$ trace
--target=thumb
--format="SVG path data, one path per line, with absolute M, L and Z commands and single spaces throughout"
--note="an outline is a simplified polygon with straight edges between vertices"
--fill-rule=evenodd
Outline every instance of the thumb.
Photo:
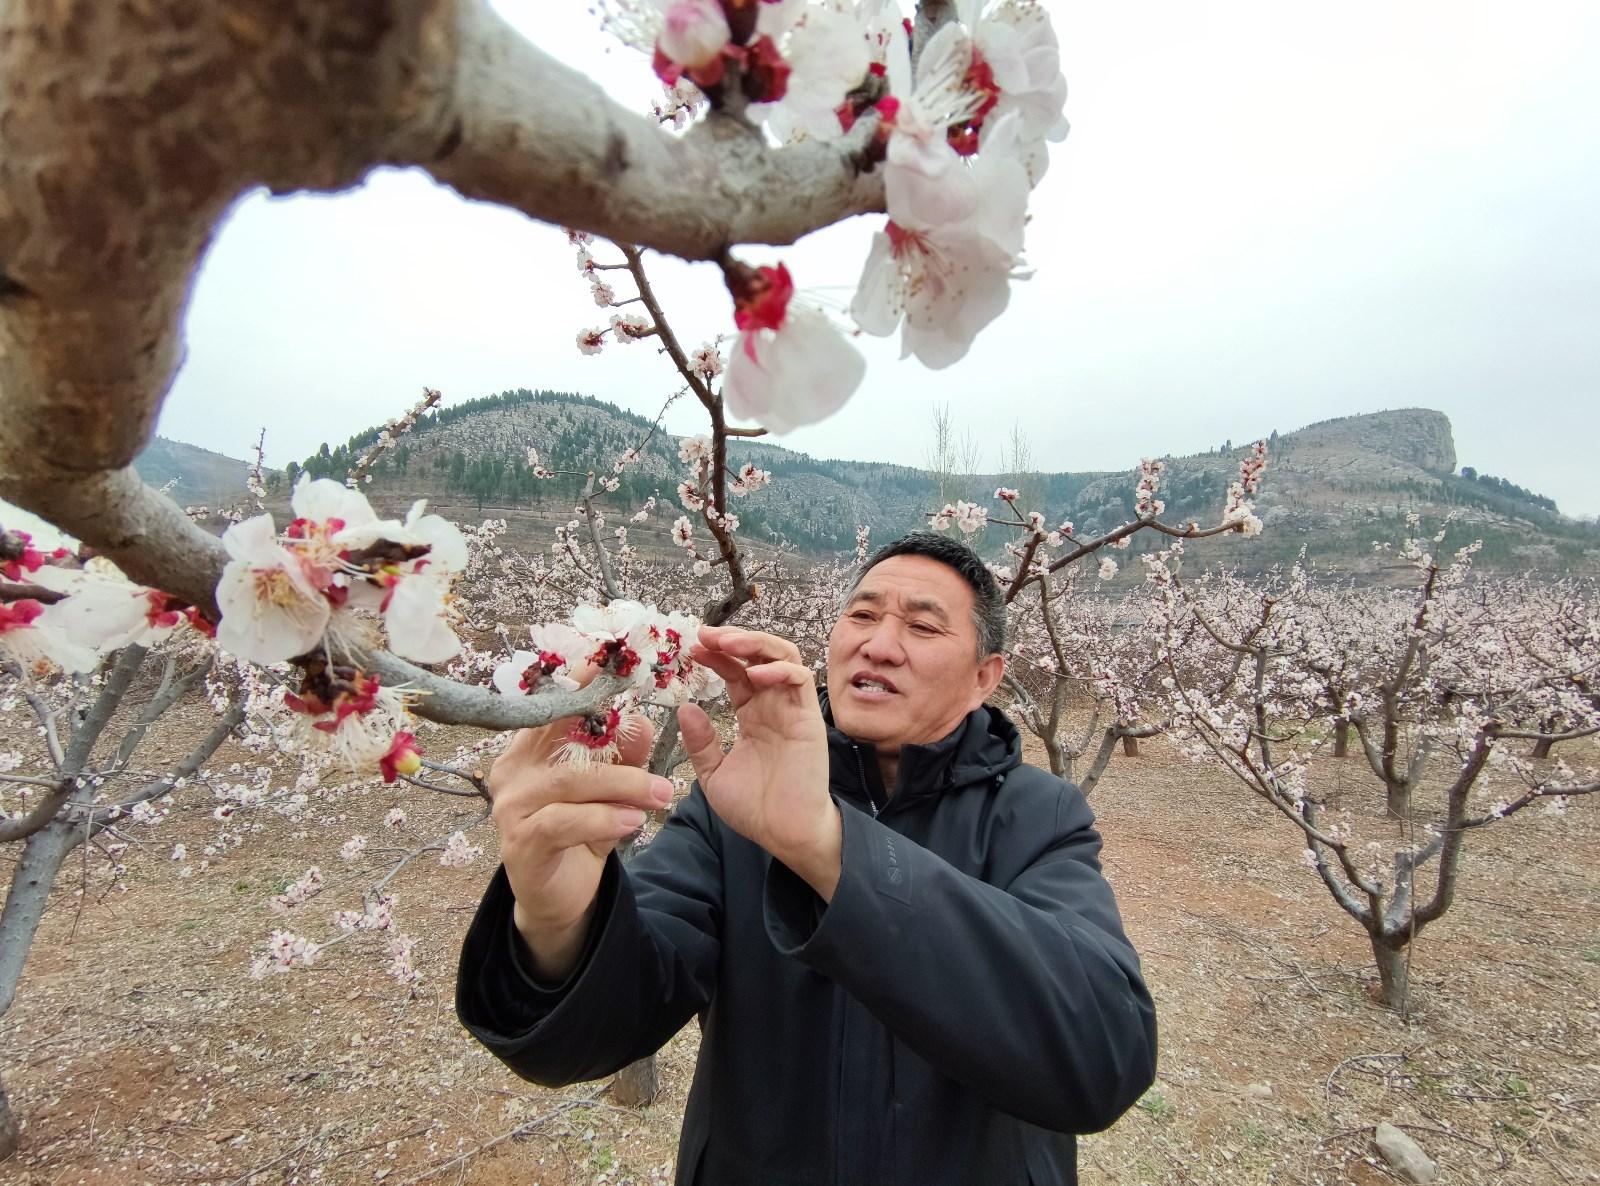
M 709 717 L 701 707 L 692 703 L 685 703 L 678 708 L 678 723 L 684 745 L 692 765 L 703 788 L 722 762 L 724 754 Z
M 653 723 L 641 713 L 630 713 L 624 715 L 619 736 L 618 764 L 643 768 L 649 761 L 656 733 Z

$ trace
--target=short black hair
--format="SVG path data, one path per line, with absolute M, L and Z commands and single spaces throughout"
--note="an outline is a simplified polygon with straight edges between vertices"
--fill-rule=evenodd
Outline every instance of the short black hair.
M 1004 649 L 1006 632 L 1006 614 L 1003 596 L 997 582 L 984 561 L 974 550 L 958 539 L 927 530 L 907 534 L 880 547 L 857 569 L 843 593 L 842 604 L 848 604 L 867 572 L 884 561 L 896 556 L 924 556 L 950 567 L 967 583 L 974 593 L 973 619 L 976 630 L 979 661 Z

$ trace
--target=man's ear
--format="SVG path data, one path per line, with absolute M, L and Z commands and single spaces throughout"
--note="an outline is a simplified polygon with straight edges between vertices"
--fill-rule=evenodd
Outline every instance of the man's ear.
M 991 653 L 979 664 L 977 686 L 978 695 L 973 706 L 975 708 L 985 702 L 998 686 L 1005 672 L 1005 657 L 999 653 Z

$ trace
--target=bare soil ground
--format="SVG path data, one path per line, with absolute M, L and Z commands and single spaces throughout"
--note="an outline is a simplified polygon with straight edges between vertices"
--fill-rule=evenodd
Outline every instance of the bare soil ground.
M 320 825 L 257 812 L 262 831 L 188 880 L 177 877 L 170 846 L 185 842 L 193 865 L 216 832 L 208 799 L 139 834 L 148 851 L 129 853 L 126 889 L 107 892 L 103 861 L 91 860 L 79 913 L 80 870 L 64 876 L 35 947 L 16 1006 L 0 1025 L 0 1066 L 25 1129 L 23 1151 L 0 1168 L 0 1181 L 26 1186 L 153 1184 L 280 1186 L 291 1183 L 638 1184 L 669 1181 L 698 1035 L 692 1024 L 661 1052 L 664 1098 L 645 1111 L 616 1107 L 597 1084 L 553 1093 L 519 1081 L 474 1044 L 454 1021 L 453 960 L 494 858 L 494 835 L 487 823 L 471 834 L 487 855 L 464 870 L 418 858 L 394 879 L 400 928 L 421 940 L 414 958 L 426 977 L 413 995 L 384 975 L 381 943 L 368 937 L 333 948 L 314 967 L 254 982 L 247 967 L 278 918 L 266 906 L 275 889 L 316 863 L 329 886 L 292 926 L 315 936 L 393 863 L 395 850 L 434 841 L 473 815 L 471 802 L 375 787 L 320 804 Z M 1093 1186 L 1169 1183 L 1376 1183 L 1393 1181 L 1372 1150 L 1373 1125 L 1400 1123 L 1441 1163 L 1441 1183 L 1600 1183 L 1600 868 L 1600 812 L 1580 800 L 1563 820 L 1532 812 L 1475 835 L 1454 911 L 1421 938 L 1414 963 L 1415 1007 L 1408 1019 L 1374 1005 L 1366 939 L 1299 863 L 1296 835 L 1222 771 L 1185 763 L 1157 742 L 1137 758 L 1117 757 L 1093 799 L 1106 839 L 1105 862 L 1159 1004 L 1163 1046 L 1158 1086 L 1111 1131 L 1083 1142 L 1082 1179 Z M 1353 757 L 1314 772 L 1349 805 L 1364 834 L 1391 840 Z M 341 861 L 338 847 L 354 832 L 371 838 L 359 861 Z M 380 822 L 396 803 L 410 815 L 399 835 Z

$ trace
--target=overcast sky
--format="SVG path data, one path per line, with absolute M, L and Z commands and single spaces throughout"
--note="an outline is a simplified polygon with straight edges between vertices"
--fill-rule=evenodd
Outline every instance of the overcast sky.
M 1048 3 L 1062 42 L 1073 129 L 1034 196 L 1027 254 L 1036 271 L 962 364 L 934 373 L 867 338 L 868 379 L 844 413 L 779 442 L 820 455 L 920 463 L 927 447 L 929 405 L 948 400 L 958 424 L 982 435 L 991 466 L 1013 422 L 1025 423 L 1039 469 L 1131 467 L 1142 454 L 1185 453 L 1343 414 L 1414 405 L 1443 410 L 1453 421 L 1459 460 L 1552 496 L 1568 514 L 1600 513 L 1600 483 L 1592 457 L 1600 420 L 1600 3 L 1355 0 L 1339 4 Z M 352 194 L 241 201 L 203 266 L 188 317 L 188 358 L 163 412 L 162 433 L 242 458 L 264 423 L 270 463 L 280 465 L 400 412 L 430 385 L 452 402 L 519 386 L 583 390 L 652 416 L 675 384 L 669 364 L 646 345 L 580 357 L 575 332 L 601 322 L 562 234 L 512 213 L 463 201 L 419 174 L 383 172 Z M 594 71 L 618 97 L 643 110 L 655 88 L 640 58 L 597 33 L 584 0 L 501 0 L 500 6 L 533 40 Z M 875 217 L 824 231 L 784 254 L 801 288 L 843 306 L 857 279 Z M 714 269 L 662 261 L 653 267 L 681 337 L 696 343 L 730 326 L 730 306 Z M 668 426 L 697 432 L 698 408 L 682 407 Z

